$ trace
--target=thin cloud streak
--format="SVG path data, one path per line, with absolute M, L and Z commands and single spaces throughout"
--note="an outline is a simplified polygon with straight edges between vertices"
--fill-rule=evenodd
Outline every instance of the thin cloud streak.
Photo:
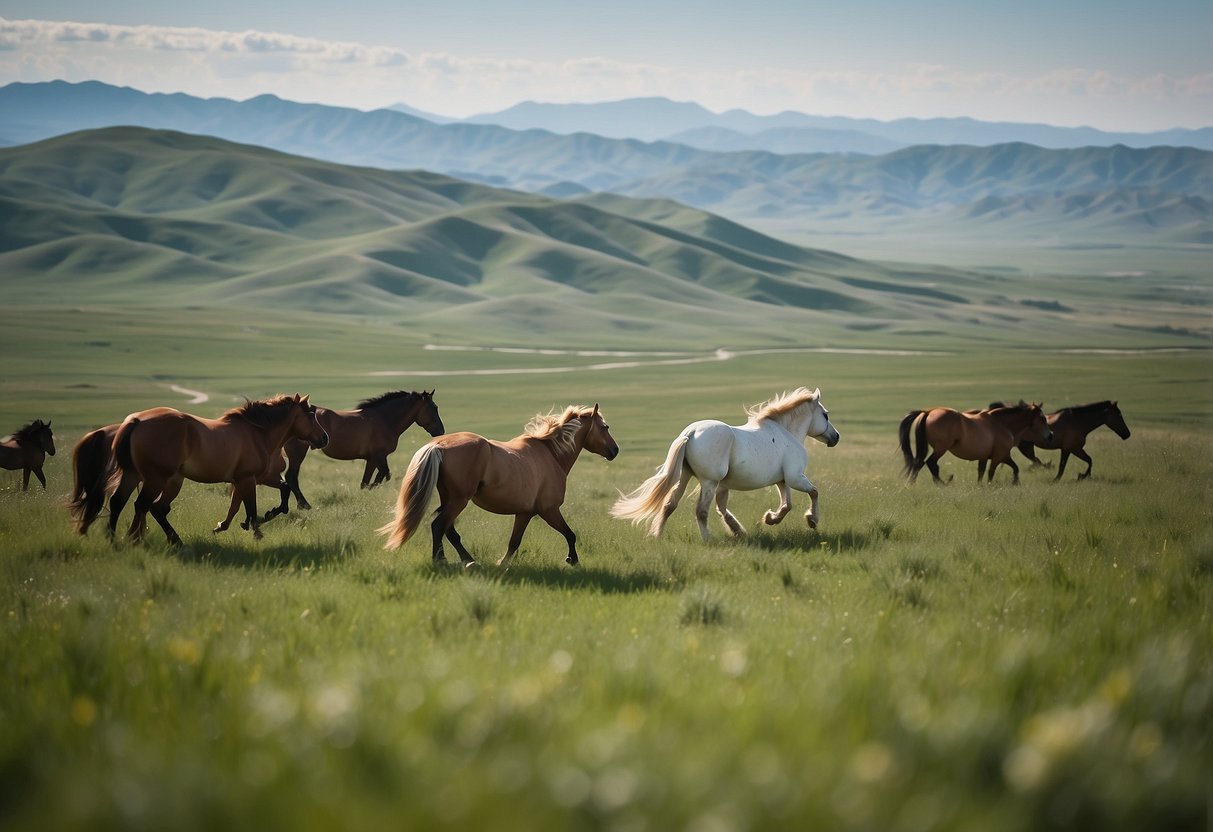
M 696 101 L 716 111 L 738 107 L 762 114 L 785 110 L 886 119 L 919 116 L 968 116 L 985 120 L 1041 122 L 1143 131 L 1176 126 L 1203 127 L 1202 114 L 1213 112 L 1213 72 L 1179 79 L 1162 74 L 1130 78 L 1088 68 L 1051 68 L 1029 78 L 999 72 L 973 73 L 937 65 L 906 66 L 901 72 L 799 71 L 778 68 L 714 71 L 620 61 L 594 56 L 559 62 L 463 56 L 440 52 L 411 53 L 395 47 L 333 41 L 269 32 L 0 19 L 0 81 L 97 80 L 147 90 L 242 99 L 269 92 L 290 99 L 369 109 L 401 102 L 442 114 L 461 116 L 504 108 L 524 99 L 557 102 L 616 100 L 643 95 Z

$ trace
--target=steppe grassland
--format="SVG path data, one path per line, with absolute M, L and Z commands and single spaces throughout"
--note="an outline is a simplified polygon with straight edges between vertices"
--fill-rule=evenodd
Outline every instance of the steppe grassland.
M 8 331 L 43 350 L 5 376 L 5 423 L 54 418 L 61 451 L 47 466 L 51 489 L 21 494 L 14 474 L 0 481 L 0 663 L 10 678 L 0 697 L 4 813 L 12 828 L 317 827 L 395 823 L 504 828 L 763 828 L 777 823 L 838 828 L 1198 826 L 1205 814 L 1213 658 L 1209 359 L 1204 353 L 1105 356 L 1031 350 L 920 356 L 774 354 L 701 364 L 558 374 L 460 375 L 459 371 L 599 363 L 604 358 L 422 351 L 419 340 L 385 327 L 304 320 L 275 339 L 255 338 L 255 316 L 222 319 L 248 340 L 207 337 L 216 320 L 202 312 L 99 334 L 92 352 L 58 346 L 35 314 Z M 84 430 L 150 404 L 185 404 L 169 383 L 212 394 L 196 411 L 215 415 L 240 397 L 298 390 L 339 408 L 386 389 L 434 387 L 448 428 L 512 437 L 531 414 L 575 402 L 600 402 L 623 453 L 613 464 L 588 455 L 574 468 L 565 512 L 578 535 L 584 568 L 565 568 L 561 538 L 536 520 L 513 570 L 501 574 L 491 564 L 503 550 L 510 522 L 469 508 L 459 529 L 485 564 L 476 574 L 432 568 L 423 539 L 386 553 L 373 530 L 386 519 L 407 459 L 425 436 L 411 429 L 392 459 L 397 478 L 387 490 L 358 491 L 359 464 L 309 457 L 302 482 L 317 508 L 272 522 L 259 545 L 243 533 L 209 534 L 226 504 L 223 487 L 188 484 L 173 513 L 187 547 L 169 551 L 153 527 L 144 547 L 73 536 L 59 498 L 68 490 L 70 444 Z M 700 543 L 686 499 L 660 541 L 606 516 L 613 499 L 651 473 L 679 428 L 696 417 L 741 422 L 741 406 L 804 383 L 820 387 L 843 438 L 834 450 L 810 443 L 810 476 L 822 490 L 823 527 L 812 533 L 803 524 L 804 496 L 780 528 L 758 523 L 774 492 L 735 495 L 732 504 L 752 536 Z M 946 459 L 950 487 L 902 483 L 893 430 L 906 409 L 935 404 L 963 407 L 1016 397 L 1043 400 L 1047 408 L 1116 397 L 1134 433 L 1126 443 L 1104 430 L 1092 435 L 1093 480 L 1052 484 L 1050 472 L 1024 470 L 1022 486 L 977 487 L 973 464 Z M 453 371 L 441 377 L 360 375 L 394 367 Z M 168 364 L 183 377 L 152 378 Z

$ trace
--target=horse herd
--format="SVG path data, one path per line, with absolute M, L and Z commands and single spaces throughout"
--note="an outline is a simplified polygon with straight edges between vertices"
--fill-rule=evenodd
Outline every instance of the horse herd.
M 491 513 L 515 516 L 502 566 L 514 558 L 530 520 L 538 516 L 566 537 L 567 563 L 577 565 L 576 536 L 561 513 L 568 474 L 583 449 L 612 461 L 620 451 L 597 404 L 534 417 L 519 436 L 502 442 L 468 432 L 446 433 L 432 391 L 394 391 L 361 402 L 351 411 L 318 407 L 299 394 L 247 402 L 211 420 L 163 406 L 141 411 L 87 433 L 72 450 L 73 491 L 68 505 L 79 534 L 85 534 L 109 500 L 108 532 L 112 538 L 125 505 L 138 488 L 129 537 L 141 541 L 150 513 L 173 545 L 182 540 L 167 518 L 184 480 L 232 484 L 230 507 L 214 531 L 226 531 L 242 504 L 246 512 L 242 526 L 261 538 L 261 524 L 288 511 L 292 494 L 299 508 L 310 508 L 299 487 L 299 469 L 311 448 L 338 460 L 366 460 L 361 487 L 372 488 L 391 478 L 388 459 L 406 428 L 417 423 L 434 438 L 413 455 L 401 486 L 393 519 L 379 530 L 392 550 L 401 546 L 418 530 L 436 492 L 440 503 L 430 523 L 432 560 L 445 562 L 444 540 L 452 545 L 465 566 L 476 564 L 454 526 L 469 502 Z M 707 521 L 713 504 L 729 532 L 741 536 L 746 530 L 728 508 L 730 491 L 777 487 L 781 504 L 763 515 L 765 524 L 777 525 L 791 509 L 790 490 L 810 496 L 805 518 L 811 529 L 820 522 L 818 490 L 806 475 L 808 437 L 833 447 L 840 439 L 817 390 L 801 387 L 746 409 L 747 421 L 738 427 L 715 420 L 694 421 L 677 435 L 657 471 L 629 494 L 621 494 L 610 510 L 612 517 L 649 524 L 649 534 L 658 536 L 694 477 L 700 484 L 694 515 L 703 540 L 709 537 Z M 1019 470 L 1010 453 L 1015 446 L 1036 465 L 1035 447 L 1062 451 L 1055 479 L 1060 479 L 1071 454 L 1088 463 L 1079 480 L 1091 475 L 1092 461 L 1083 449 L 1087 434 L 1105 424 L 1124 440 L 1131 434 L 1115 401 L 1104 401 L 1045 414 L 1039 404 L 1020 403 L 963 411 L 941 408 L 910 411 L 901 421 L 898 433 L 905 473 L 912 482 L 924 466 L 941 483 L 939 460 L 946 453 L 978 463 L 978 480 L 992 480 L 999 464 L 1008 464 L 1017 483 Z M 32 471 L 44 488 L 43 457 L 56 454 L 50 422 L 34 421 L 0 442 L 0 467 L 23 471 L 23 491 Z M 280 502 L 262 517 L 255 504 L 258 483 L 278 489 Z

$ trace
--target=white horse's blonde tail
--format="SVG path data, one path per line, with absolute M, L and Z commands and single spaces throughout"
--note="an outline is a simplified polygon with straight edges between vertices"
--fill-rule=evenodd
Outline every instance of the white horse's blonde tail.
M 388 535 L 385 549 L 398 549 L 415 533 L 426 513 L 438 479 L 443 453 L 439 447 L 431 443 L 419 449 L 412 457 L 400 489 L 393 520 L 377 530 L 380 535 Z
M 637 489 L 626 495 L 621 495 L 609 512 L 614 518 L 631 520 L 634 524 L 640 524 L 651 517 L 649 532 L 654 537 L 659 535 L 666 519 L 664 505 L 668 495 L 680 483 L 689 435 L 685 432 L 674 440 L 662 465 L 655 474 L 643 482 Z

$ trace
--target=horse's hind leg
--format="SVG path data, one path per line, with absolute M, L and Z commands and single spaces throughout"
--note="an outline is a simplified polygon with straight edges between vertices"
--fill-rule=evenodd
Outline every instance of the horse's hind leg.
M 977 480 L 979 484 L 985 479 L 986 470 L 988 462 L 988 459 L 982 459 L 978 461 L 978 467 Z M 993 467 L 990 470 L 990 478 L 992 481 L 993 475 Z
M 124 472 L 119 483 L 110 498 L 109 505 L 109 516 L 107 526 L 107 534 L 111 539 L 115 538 L 117 525 L 123 510 L 131 495 L 139 484 L 139 475 L 133 472 Z
M 1078 479 L 1087 479 L 1090 475 L 1090 470 L 1093 466 L 1090 462 L 1090 456 L 1082 448 L 1075 450 L 1074 455 L 1087 464 L 1087 470 L 1078 475 Z
M 709 540 L 709 534 L 707 522 L 710 508 L 714 501 L 719 485 L 718 481 L 700 479 L 700 493 L 696 505 L 695 516 L 702 538 L 705 542 Z
M 150 508 L 150 513 L 163 530 L 170 544 L 175 545 L 180 545 L 182 541 L 179 535 L 168 521 L 168 515 L 171 510 L 171 503 L 179 493 L 183 483 L 182 478 L 175 478 L 167 483 L 159 496 L 152 504 Z
M 654 517 L 649 530 L 651 536 L 656 537 L 660 535 L 666 522 L 676 509 L 690 481 L 692 474 L 687 465 L 683 465 L 679 480 L 667 494 L 664 500 L 660 511 Z
M 31 470 L 32 469 L 28 467 L 24 467 L 22 473 L 22 491 L 27 491 Z
M 533 516 L 529 514 L 517 514 L 515 518 L 513 527 L 507 547 L 507 551 L 498 562 L 498 566 L 507 566 L 515 555 L 520 545 L 522 538 L 529 523 Z
M 744 527 L 735 516 L 727 509 L 727 505 L 730 493 L 729 489 L 725 488 L 720 488 L 717 492 L 715 499 L 717 510 L 722 520 L 729 531 L 736 536 L 743 536 L 747 533 Z
M 461 537 L 453 525 L 445 533 L 446 538 L 455 548 L 459 556 L 461 561 L 465 567 L 471 567 L 476 565 L 475 559 L 462 543 Z
M 941 477 L 940 472 L 939 461 L 947 451 L 936 451 L 929 456 L 925 461 L 925 465 L 931 473 L 935 482 L 942 484 L 945 482 Z
M 440 505 L 431 524 L 432 540 L 432 559 L 434 563 L 442 563 L 446 560 L 442 544 L 443 537 L 454 530 L 454 522 L 469 502 L 467 498 L 458 499 L 442 494 L 443 489 L 440 482 L 439 487 Z

